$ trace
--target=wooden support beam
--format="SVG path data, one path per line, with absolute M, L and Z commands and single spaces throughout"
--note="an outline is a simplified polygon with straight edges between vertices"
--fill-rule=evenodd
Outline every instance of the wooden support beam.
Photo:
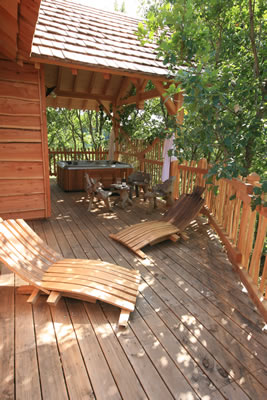
M 122 309 L 120 315 L 118 325 L 121 326 L 126 327 L 129 319 L 130 313 L 129 311 L 125 310 Z
M 131 104 L 136 104 L 138 100 L 141 102 L 152 98 L 159 97 L 160 97 L 160 94 L 159 94 L 157 89 L 152 89 L 152 90 L 140 93 L 139 99 L 137 96 L 131 96 L 125 99 L 118 101 L 117 105 L 119 106 Z
M 35 304 L 37 301 L 40 295 L 40 290 L 36 288 L 35 288 L 28 299 L 27 300 L 28 303 Z
M 88 93 L 78 92 L 74 93 L 71 91 L 66 91 L 58 90 L 56 89 L 55 91 L 57 96 L 59 97 L 63 97 L 88 100 L 97 100 L 99 99 L 105 101 L 112 101 L 112 96 L 102 95 L 100 93 L 100 95 Z
M 100 106 L 101 106 L 107 115 L 109 115 L 110 118 L 112 118 L 112 116 L 110 112 L 105 106 L 101 100 L 97 100 L 97 101 L 99 105 Z
M 75 76 L 78 74 L 78 70 L 74 68 L 71 69 L 72 75 L 76 75 Z
M 175 104 L 173 102 L 166 94 L 166 89 L 162 83 L 157 81 L 154 81 L 153 79 L 153 84 L 154 84 L 159 94 L 163 100 L 166 107 L 170 115 L 176 115 L 177 113 L 177 108 Z
M 47 302 L 49 305 L 56 306 L 62 295 L 61 293 L 54 291 L 52 291 L 48 297 Z

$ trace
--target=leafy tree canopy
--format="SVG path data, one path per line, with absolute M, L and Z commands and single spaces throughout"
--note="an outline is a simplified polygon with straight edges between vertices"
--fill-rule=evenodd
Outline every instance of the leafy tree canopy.
M 83 111 L 79 110 L 58 109 L 48 108 L 47 111 L 48 137 L 48 146 L 51 148 L 81 148 L 84 150 L 90 148 L 106 147 L 109 138 L 111 127 L 111 122 L 108 116 L 101 110 L 98 112 L 90 110 Z
M 216 174 L 218 178 L 223 177 L 229 178 L 240 175 L 245 176 L 252 171 L 263 175 L 266 170 L 266 134 L 264 130 L 264 102 L 266 94 L 266 76 L 264 76 L 264 55 L 266 39 L 266 32 L 264 22 L 267 18 L 263 0 L 156 0 L 143 2 L 147 22 L 139 25 L 140 40 L 156 40 L 158 47 L 158 55 L 163 58 L 170 71 L 170 76 L 174 77 L 174 82 L 166 91 L 170 96 L 180 91 L 184 93 L 184 104 L 185 116 L 183 126 L 178 126 L 176 122 L 172 125 L 177 134 L 177 156 L 184 159 L 198 159 L 205 156 L 213 165 L 210 175 Z

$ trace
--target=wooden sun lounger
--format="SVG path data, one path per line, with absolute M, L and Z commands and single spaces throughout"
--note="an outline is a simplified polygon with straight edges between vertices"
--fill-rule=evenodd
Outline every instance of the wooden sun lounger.
M 146 257 L 145 253 L 140 249 L 147 245 L 152 245 L 168 239 L 173 241 L 177 241 L 184 230 L 197 215 L 203 206 L 204 200 L 201 196 L 204 190 L 204 188 L 197 186 L 191 194 L 185 194 L 180 197 L 168 211 L 162 220 L 140 223 L 126 228 L 115 234 L 110 234 L 111 238 L 121 243 L 130 249 L 142 258 Z
M 131 311 L 134 311 L 140 278 L 139 272 L 98 260 L 66 259 L 50 248 L 29 226 L 25 221 L 21 219 L 3 221 L 0 217 L 0 259 L 8 268 L 30 284 L 21 288 L 20 293 L 30 294 L 28 302 L 34 303 L 41 293 L 49 295 L 47 301 L 51 305 L 56 305 L 61 296 L 69 297 L 91 302 L 98 300 L 117 306 L 121 309 L 119 321 L 119 325 L 126 326 Z

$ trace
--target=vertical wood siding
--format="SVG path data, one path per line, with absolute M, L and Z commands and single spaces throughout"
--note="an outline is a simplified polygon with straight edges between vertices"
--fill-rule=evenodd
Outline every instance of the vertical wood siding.
M 0 60 L 0 218 L 20 218 L 29 219 L 46 217 L 50 215 L 50 199 L 46 121 L 45 106 L 45 97 L 42 76 L 42 70 L 35 69 L 34 65 L 26 64 L 22 67 L 11 61 Z

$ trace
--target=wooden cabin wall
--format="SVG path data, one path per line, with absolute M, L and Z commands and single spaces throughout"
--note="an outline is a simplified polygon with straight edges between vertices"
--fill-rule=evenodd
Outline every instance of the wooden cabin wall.
M 48 160 L 48 153 L 46 119 L 45 92 L 43 73 L 43 69 L 37 69 L 31 63 L 20 66 L 14 62 L 0 59 L 0 218 L 16 218 L 31 219 L 48 217 L 51 212 Z

